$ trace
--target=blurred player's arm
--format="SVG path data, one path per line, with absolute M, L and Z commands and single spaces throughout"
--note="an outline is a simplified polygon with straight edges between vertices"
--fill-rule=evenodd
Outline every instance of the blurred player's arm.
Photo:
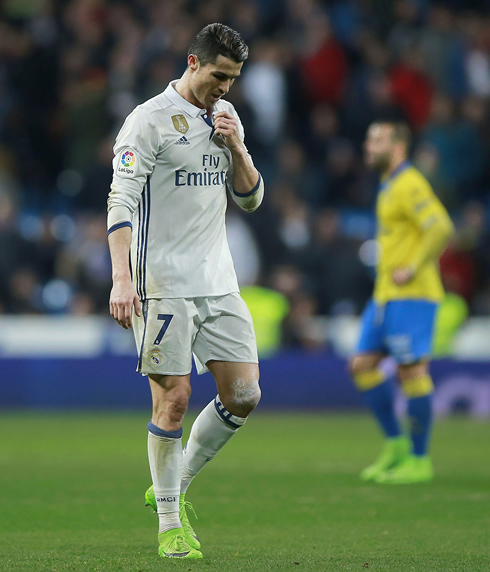
M 406 267 L 395 270 L 393 277 L 395 284 L 402 285 L 408 282 L 429 262 L 437 262 L 447 246 L 454 231 L 454 226 L 445 208 L 427 184 L 412 191 L 409 198 L 406 202 L 406 212 L 418 227 L 421 232 L 421 239 L 417 247 L 413 252 Z
M 264 186 L 262 178 L 260 174 L 255 167 L 251 157 L 244 143 L 244 131 L 238 116 L 234 116 L 227 112 L 219 112 L 214 117 L 214 125 L 216 134 L 223 136 L 225 143 L 231 152 L 232 156 L 232 165 L 229 170 L 227 181 L 228 187 L 235 202 L 244 210 L 248 212 L 252 212 L 260 206 L 264 195 Z
M 156 156 L 161 145 L 159 134 L 150 116 L 137 108 L 126 120 L 117 137 L 114 149 L 115 155 L 113 163 L 114 174 L 108 199 L 108 216 L 107 220 L 109 248 L 111 253 L 113 286 L 110 296 L 110 314 L 126 329 L 132 327 L 132 311 L 133 305 L 137 315 L 141 316 L 141 304 L 131 277 L 130 262 L 130 253 L 132 234 L 132 221 L 133 215 L 141 199 L 143 187 L 147 184 L 156 160 Z

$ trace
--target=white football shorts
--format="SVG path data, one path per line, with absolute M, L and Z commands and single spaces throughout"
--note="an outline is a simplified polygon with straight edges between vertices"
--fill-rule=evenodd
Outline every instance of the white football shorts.
M 133 310 L 133 328 L 139 356 L 137 371 L 145 375 L 151 374 L 166 375 L 188 375 L 192 370 L 192 354 L 195 360 L 198 374 L 205 373 L 208 369 L 205 364 L 210 360 L 231 362 L 258 363 L 256 340 L 251 316 L 248 308 L 238 292 L 215 297 L 148 299 L 142 303 L 142 316 L 138 317 Z

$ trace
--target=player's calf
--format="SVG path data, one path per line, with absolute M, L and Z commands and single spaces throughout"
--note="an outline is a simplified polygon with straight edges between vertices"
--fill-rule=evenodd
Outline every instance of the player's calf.
M 189 379 L 189 376 L 169 376 L 153 375 L 149 377 L 152 399 L 152 421 L 154 425 L 168 431 L 178 431 L 182 426 L 182 422 L 187 409 L 191 391 Z

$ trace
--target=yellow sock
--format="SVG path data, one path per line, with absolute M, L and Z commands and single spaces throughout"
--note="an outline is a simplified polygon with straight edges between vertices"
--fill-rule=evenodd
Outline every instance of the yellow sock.
M 426 375 L 421 376 L 405 380 L 401 384 L 403 390 L 407 397 L 412 398 L 421 397 L 426 396 L 432 394 L 434 390 L 434 386 L 430 375 L 426 374 Z

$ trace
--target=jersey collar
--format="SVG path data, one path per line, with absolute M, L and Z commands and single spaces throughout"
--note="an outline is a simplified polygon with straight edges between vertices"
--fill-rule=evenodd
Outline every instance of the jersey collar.
M 176 91 L 175 86 L 179 80 L 172 80 L 169 84 L 165 90 L 164 93 L 171 102 L 187 114 L 192 117 L 197 117 L 202 114 L 207 112 L 206 110 L 198 107 L 189 102 Z
M 382 181 L 379 187 L 379 191 L 380 191 L 384 190 L 390 182 L 399 175 L 403 171 L 411 166 L 410 161 L 406 160 L 399 165 L 393 171 L 387 178 Z
M 405 160 L 390 174 L 387 180 L 391 180 L 395 178 L 397 176 L 403 171 L 410 166 L 410 162 L 407 160 Z

